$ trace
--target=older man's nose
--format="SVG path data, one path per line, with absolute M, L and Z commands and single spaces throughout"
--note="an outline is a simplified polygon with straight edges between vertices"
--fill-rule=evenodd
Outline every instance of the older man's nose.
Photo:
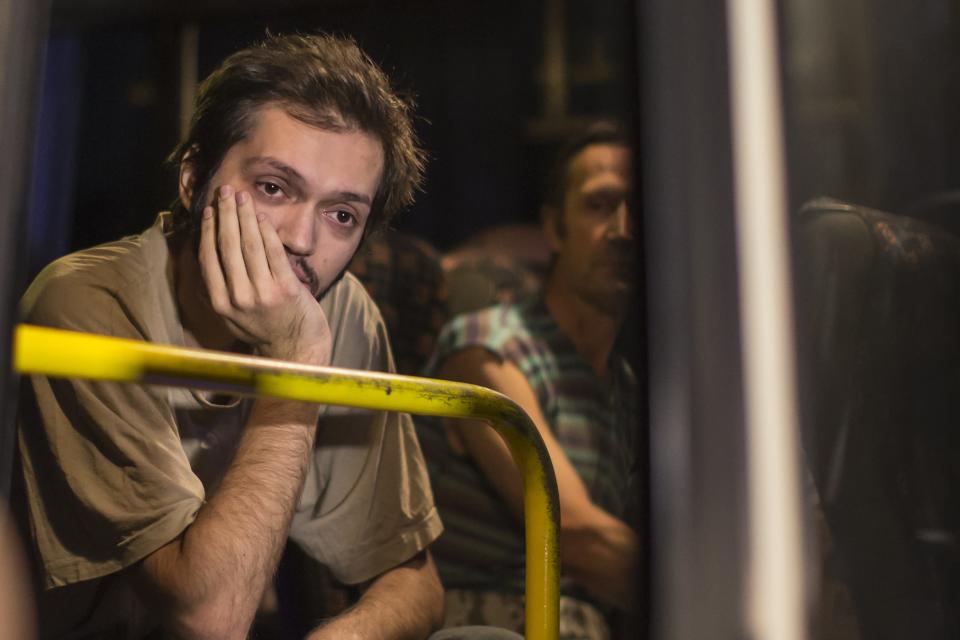
M 608 236 L 614 238 L 632 238 L 633 234 L 633 221 L 628 201 L 624 199 L 619 204 L 614 214 L 610 219 L 608 227 Z

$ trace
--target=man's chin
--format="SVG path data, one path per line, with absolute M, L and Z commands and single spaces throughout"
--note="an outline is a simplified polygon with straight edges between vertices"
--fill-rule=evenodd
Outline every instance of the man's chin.
M 347 272 L 345 267 L 330 283 L 324 286 L 318 282 L 303 283 L 304 285 L 315 299 L 319 302 L 327 293 L 329 291 L 337 285 Z
M 327 289 L 322 288 L 320 285 L 312 282 L 304 282 L 303 280 L 299 280 L 301 284 L 313 298 L 319 300 L 326 291 Z
M 634 293 L 634 287 L 630 284 L 615 284 L 609 283 L 605 286 L 591 288 L 583 292 L 582 296 L 590 305 L 606 315 L 621 315 L 626 311 L 632 300 Z

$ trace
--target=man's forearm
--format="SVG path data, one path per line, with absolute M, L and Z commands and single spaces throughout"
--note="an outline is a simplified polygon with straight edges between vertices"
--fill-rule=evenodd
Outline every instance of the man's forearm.
M 628 608 L 632 603 L 635 593 L 635 583 L 639 559 L 639 542 L 635 533 L 626 524 L 600 509 L 596 509 L 595 517 L 589 522 L 573 528 L 564 528 L 561 532 L 562 561 L 564 572 L 583 586 L 594 596 L 608 604 Z
M 381 575 L 373 581 L 355 606 L 310 634 L 308 640 L 356 639 L 419 640 L 427 637 L 441 623 L 443 612 L 443 590 L 429 553 L 424 551 L 409 561 Z
M 201 508 L 196 519 L 179 539 L 154 553 L 141 564 L 139 581 L 178 634 L 188 637 L 244 637 L 251 623 L 266 583 L 272 576 L 278 561 L 311 455 L 319 410 L 316 406 L 260 398 L 254 405 L 233 460 L 217 490 Z

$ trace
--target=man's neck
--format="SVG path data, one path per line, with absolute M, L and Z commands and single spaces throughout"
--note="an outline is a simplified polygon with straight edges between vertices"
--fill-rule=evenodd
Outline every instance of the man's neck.
M 604 378 L 608 373 L 608 361 L 623 319 L 623 314 L 606 312 L 589 303 L 575 293 L 554 273 L 548 277 L 544 297 L 546 306 L 561 330 L 570 340 L 578 352 L 600 377 Z
M 210 306 L 204 286 L 199 264 L 189 242 L 185 241 L 180 247 L 171 242 L 170 249 L 174 258 L 170 263 L 173 273 L 177 305 L 183 327 L 186 346 L 224 351 L 243 352 L 247 348 L 232 335 L 223 320 Z

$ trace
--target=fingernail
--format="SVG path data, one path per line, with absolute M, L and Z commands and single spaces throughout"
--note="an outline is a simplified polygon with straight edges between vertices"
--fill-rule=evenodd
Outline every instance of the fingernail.
M 265 214 L 259 213 L 256 214 L 256 220 L 257 218 L 258 222 L 262 222 L 266 220 L 266 218 Z
M 225 199 L 231 197 L 234 193 L 234 189 L 229 185 L 222 185 L 219 190 L 220 198 Z
M 249 197 L 248 192 L 242 191 L 237 194 L 236 200 L 237 199 L 238 204 L 244 204 L 248 201 Z
M 213 208 L 210 206 L 208 206 L 203 209 L 202 214 L 203 219 L 210 219 L 213 215 Z

